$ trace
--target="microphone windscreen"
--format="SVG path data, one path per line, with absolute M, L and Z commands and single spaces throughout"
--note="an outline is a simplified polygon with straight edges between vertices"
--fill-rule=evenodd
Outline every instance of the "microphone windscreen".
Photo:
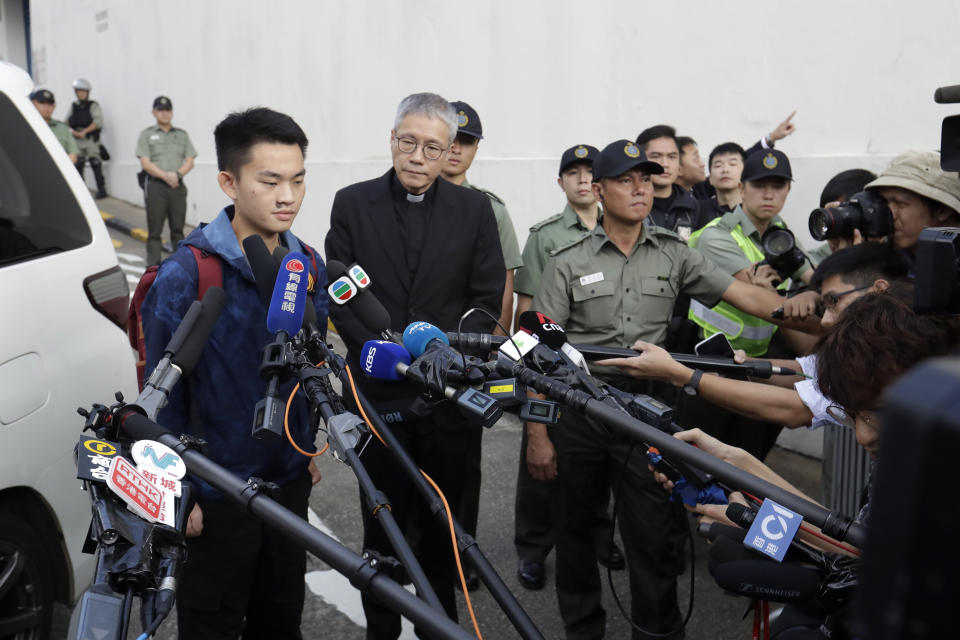
M 392 342 L 379 340 L 369 340 L 364 344 L 360 357 L 361 367 L 366 374 L 375 379 L 382 380 L 401 380 L 405 377 L 395 370 L 398 363 L 409 365 L 412 360 L 410 353 L 402 346 Z
M 171 357 L 171 361 L 181 369 L 181 376 L 187 376 L 192 372 L 223 309 L 226 296 L 224 290 L 218 287 L 211 287 L 206 292 L 200 304 L 200 311 L 196 323 L 185 338 L 179 350 Z
M 727 591 L 760 599 L 783 603 L 808 601 L 819 594 L 822 577 L 815 569 L 795 564 L 778 562 L 759 559 L 736 560 L 715 565 L 711 572 L 717 584 Z
M 254 234 L 243 239 L 242 243 L 244 252 L 252 271 L 261 301 L 265 308 L 269 308 L 278 271 L 278 263 L 270 253 L 261 236 Z
M 283 330 L 290 336 L 296 335 L 302 326 L 309 276 L 307 257 L 299 252 L 291 252 L 286 255 L 277 275 L 267 315 L 267 327 L 272 334 Z
M 332 301 L 338 305 L 344 305 L 349 302 L 351 310 L 369 332 L 380 335 L 391 327 L 391 318 L 389 313 L 372 292 L 363 288 L 358 287 L 356 282 L 352 279 L 347 267 L 337 260 L 327 260 L 327 273 L 331 283 L 328 287 L 328 293 Z M 371 278 L 357 265 L 353 265 L 350 269 L 356 272 L 355 276 L 366 283 L 364 287 L 369 286 Z
M 403 345 L 414 358 L 419 358 L 424 352 L 428 343 L 435 339 L 439 339 L 445 344 L 449 345 L 449 341 L 445 333 L 432 324 L 421 321 L 412 323 L 404 330 L 402 338 Z
M 552 349 L 559 349 L 568 340 L 562 327 L 540 312 L 529 310 L 520 314 L 519 321 L 519 326 L 524 330 L 537 336 L 541 342 Z
M 305 304 L 304 311 L 304 324 L 311 328 L 311 330 L 319 330 L 317 313 L 312 300 Z M 273 253 L 274 260 L 278 267 L 282 264 L 284 257 L 291 251 L 288 247 L 278 244 Z

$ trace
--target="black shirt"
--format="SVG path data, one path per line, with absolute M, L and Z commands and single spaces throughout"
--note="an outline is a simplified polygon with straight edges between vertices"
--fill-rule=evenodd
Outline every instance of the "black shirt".
M 430 223 L 436 191 L 436 183 L 432 184 L 430 188 L 423 194 L 417 195 L 409 194 L 394 174 L 391 180 L 391 191 L 393 198 L 394 210 L 400 233 L 399 242 L 404 248 L 405 258 L 411 281 L 417 272 L 424 249 L 426 233 Z

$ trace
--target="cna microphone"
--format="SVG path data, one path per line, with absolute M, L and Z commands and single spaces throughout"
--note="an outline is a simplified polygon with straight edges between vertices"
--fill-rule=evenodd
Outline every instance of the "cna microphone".
M 365 343 L 360 358 L 364 371 L 374 378 L 382 380 L 397 380 L 403 377 L 419 384 L 425 384 L 425 376 L 419 374 L 411 369 L 411 354 L 403 347 L 392 342 L 371 340 Z M 446 384 L 442 390 L 444 397 L 455 402 L 461 412 L 488 428 L 497 422 L 502 415 L 502 409 L 492 397 L 480 391 L 469 387 L 463 390 L 457 390 Z M 443 335 L 435 326 L 429 324 L 438 334 Z
M 268 382 L 265 397 L 255 406 L 252 435 L 257 438 L 281 436 L 284 404 L 279 397 L 279 386 L 283 372 L 288 360 L 289 340 L 299 332 L 303 321 L 309 274 L 306 255 L 296 252 L 290 252 L 284 257 L 277 275 L 267 315 L 267 329 L 276 336 L 273 341 L 264 347 L 260 376 Z
M 520 327 L 536 336 L 545 345 L 564 354 L 568 363 L 579 368 L 589 375 L 590 372 L 582 353 L 571 345 L 563 328 L 547 316 L 537 311 L 528 310 L 520 314 L 519 323 Z
M 335 305 L 351 312 L 347 317 L 348 320 L 359 322 L 368 332 L 386 338 L 392 338 L 389 333 L 391 322 L 390 315 L 376 297 L 369 290 L 371 280 L 364 270 L 357 265 L 352 265 L 349 269 L 342 263 L 336 260 L 327 260 L 327 270 L 330 283 L 327 288 L 330 299 Z
M 142 390 L 135 403 L 144 410 L 146 416 L 153 420 L 168 401 L 170 391 L 182 376 L 189 375 L 196 364 L 221 313 L 225 302 L 225 293 L 220 287 L 210 287 L 201 301 L 193 301 L 164 350 L 164 355 L 145 382 Z

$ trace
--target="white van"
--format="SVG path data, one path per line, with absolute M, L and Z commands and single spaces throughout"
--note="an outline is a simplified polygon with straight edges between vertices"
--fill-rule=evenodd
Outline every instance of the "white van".
M 28 97 L 34 85 L 24 70 L 0 61 L 0 637 L 45 638 L 50 626 L 53 601 L 72 604 L 93 576 L 93 556 L 80 553 L 91 517 L 90 501 L 77 479 L 73 451 L 84 423 L 76 409 L 96 403 L 110 404 L 118 390 L 131 402 L 137 394 L 134 358 L 125 334 L 129 289 L 101 215 L 73 165 Z

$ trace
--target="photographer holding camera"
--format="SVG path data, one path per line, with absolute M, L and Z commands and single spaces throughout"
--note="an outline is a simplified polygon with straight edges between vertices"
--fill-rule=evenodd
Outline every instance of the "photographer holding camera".
M 826 240 L 840 247 L 861 242 L 868 239 L 889 237 L 895 247 L 913 255 L 920 231 L 929 227 L 960 225 L 960 180 L 956 173 L 946 172 L 940 167 L 940 154 L 932 151 L 908 151 L 894 158 L 878 178 L 867 184 L 864 190 L 854 195 L 845 203 L 831 203 L 812 212 L 809 219 L 810 234 L 817 240 Z

